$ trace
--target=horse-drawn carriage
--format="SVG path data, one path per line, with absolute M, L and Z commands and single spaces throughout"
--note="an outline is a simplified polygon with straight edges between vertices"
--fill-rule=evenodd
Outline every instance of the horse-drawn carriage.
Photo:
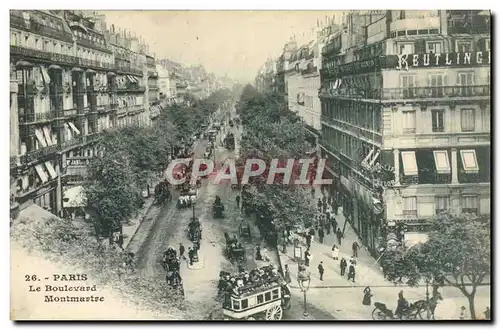
M 192 206 L 196 201 L 198 196 L 198 192 L 196 187 L 192 187 L 188 185 L 184 185 L 181 189 L 181 192 L 177 202 L 177 207 L 180 209 L 188 208 Z
M 172 198 L 168 185 L 167 181 L 162 181 L 155 186 L 153 205 L 154 204 L 165 204 L 166 202 L 171 200 Z
M 251 239 L 251 231 L 250 224 L 247 222 L 249 221 L 241 221 L 238 229 L 240 237 Z
M 216 196 L 215 200 L 212 206 L 212 214 L 214 218 L 221 218 L 223 217 L 223 213 L 225 208 L 219 197 L 220 196 Z
M 215 142 L 216 138 L 216 136 L 218 132 L 217 130 L 211 129 L 213 130 L 209 130 L 207 133 L 208 140 L 211 142 Z
M 162 265 L 165 271 L 166 269 L 167 273 L 169 272 L 180 271 L 180 262 L 176 252 L 172 247 L 169 247 L 164 253 L 162 259 Z
M 235 261 L 239 262 L 237 263 L 243 262 L 246 260 L 245 249 L 235 236 L 232 239 L 226 231 L 224 234 L 226 241 L 226 246 L 225 253 L 227 257 L 231 262 Z
M 230 131 L 224 139 L 224 146 L 228 149 L 230 150 L 234 150 L 235 146 L 235 141 L 234 134 L 231 132 Z
M 251 320 L 261 319 L 268 320 L 281 320 L 283 315 L 283 310 L 290 308 L 290 302 L 291 298 L 290 289 L 282 277 L 274 266 L 266 266 L 259 269 L 254 269 L 249 272 L 243 272 L 233 275 L 228 275 L 222 274 L 219 283 L 219 289 L 224 295 L 221 318 L 228 320 L 230 319 Z M 214 316 L 212 313 L 212 319 L 216 319 Z
M 189 224 L 188 225 L 188 233 L 189 239 L 193 242 L 198 243 L 201 239 L 201 235 L 202 231 L 201 224 L 198 218 L 192 218 Z

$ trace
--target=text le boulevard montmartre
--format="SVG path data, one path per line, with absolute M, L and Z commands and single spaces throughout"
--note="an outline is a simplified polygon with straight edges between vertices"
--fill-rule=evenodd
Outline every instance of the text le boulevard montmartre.
M 96 292 L 97 290 L 96 285 L 86 286 L 76 285 L 78 286 L 70 285 L 60 285 L 56 286 L 52 285 L 45 285 L 41 286 L 33 285 L 29 285 L 29 292 L 46 292 L 50 293 L 73 292 Z M 85 295 L 56 295 L 51 294 L 44 296 L 44 302 L 49 303 L 85 303 L 89 302 L 93 303 L 98 302 L 104 302 L 105 298 L 103 296 Z
M 398 61 L 396 69 L 401 70 L 408 70 L 410 66 L 414 68 L 425 67 L 452 66 L 481 65 L 487 65 L 491 64 L 491 52 L 489 51 L 485 52 L 480 51 L 476 52 L 454 53 L 437 53 L 415 54 L 398 54 L 397 57 Z

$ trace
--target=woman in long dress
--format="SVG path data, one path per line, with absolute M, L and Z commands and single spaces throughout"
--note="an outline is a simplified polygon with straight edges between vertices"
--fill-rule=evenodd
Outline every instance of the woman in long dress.
M 333 245 L 332 250 L 332 256 L 333 260 L 339 260 L 339 248 L 335 245 Z

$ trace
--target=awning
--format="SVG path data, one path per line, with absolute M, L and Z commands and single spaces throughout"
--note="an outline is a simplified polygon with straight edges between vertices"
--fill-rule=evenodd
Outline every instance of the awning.
M 91 69 L 87 69 L 86 72 L 87 73 L 95 73 L 97 72 Z
M 451 169 L 447 152 L 447 150 L 437 150 L 433 151 L 436 168 L 437 173 L 440 174 L 449 174 L 451 173 Z
M 45 83 L 46 85 L 50 84 L 50 77 L 46 68 L 42 66 L 40 66 L 41 74 L 42 72 L 42 77 L 44 81 L 44 85 Z
M 419 175 L 418 174 L 418 167 L 416 159 L 416 156 L 414 151 L 405 151 L 401 153 L 403 163 L 404 175 L 409 176 Z
M 374 157 L 371 160 L 368 165 L 370 168 L 374 165 L 378 158 L 380 154 L 380 150 L 378 150 Z
M 370 158 L 373 154 L 375 150 L 374 148 L 372 149 L 371 149 L 369 153 L 362 162 L 362 164 L 368 165 L 368 162 Z
M 49 173 L 53 180 L 57 178 L 57 174 L 51 162 L 49 161 L 48 161 L 44 163 Z
M 134 76 L 128 75 L 126 76 L 128 80 L 132 83 L 135 83 L 136 82 L 133 77 Z
M 71 129 L 67 123 L 64 123 L 65 133 L 66 131 L 66 136 L 67 140 L 70 140 L 72 138 Z
M 58 65 L 52 64 L 47 68 L 50 70 L 62 70 L 62 68 Z
M 464 171 L 467 173 L 478 173 L 479 169 L 475 150 L 471 149 L 472 150 L 461 150 L 460 152 Z
M 83 69 L 79 68 L 80 67 L 75 67 L 70 70 L 72 71 L 79 72 L 83 72 Z
M 80 133 L 80 132 L 76 126 L 71 122 L 68 122 L 69 125 L 74 132 L 79 135 Z
M 39 164 L 35 166 L 36 171 L 38 175 L 42 181 L 42 183 L 44 183 L 48 182 L 48 178 L 41 164 Z
M 418 244 L 421 244 L 425 243 L 428 239 L 428 235 L 424 233 L 416 232 L 406 232 L 404 235 L 405 246 L 408 248 Z
M 31 224 L 45 223 L 51 221 L 55 219 L 59 219 L 58 217 L 34 203 L 20 211 L 19 215 L 17 220 L 22 223 Z
M 43 147 L 47 147 L 47 143 L 45 139 L 41 130 L 39 129 L 35 129 L 35 134 L 38 141 L 42 146 Z
M 110 76 L 116 76 L 116 73 L 112 72 L 108 72 L 107 75 Z
M 21 60 L 17 62 L 16 62 L 15 66 L 19 68 L 30 68 L 34 66 L 32 63 L 22 60 Z
M 49 128 L 46 126 L 43 127 L 43 132 L 48 145 L 52 145 L 55 143 L 53 143 L 51 134 Z
M 86 203 L 85 202 L 85 197 L 84 190 L 82 186 L 76 186 L 66 190 L 63 194 L 63 208 L 76 207 L 85 207 Z

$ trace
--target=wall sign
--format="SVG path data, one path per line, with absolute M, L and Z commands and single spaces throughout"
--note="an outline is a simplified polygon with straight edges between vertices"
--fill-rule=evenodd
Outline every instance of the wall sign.
M 434 67 L 444 67 L 448 66 L 452 67 L 463 66 L 468 66 L 487 65 L 491 64 L 491 51 L 485 52 L 480 51 L 478 52 L 456 53 L 436 53 L 414 54 L 405 54 L 393 55 L 388 58 L 388 62 L 390 62 L 389 67 L 394 67 L 398 70 L 409 70 L 409 68 Z

